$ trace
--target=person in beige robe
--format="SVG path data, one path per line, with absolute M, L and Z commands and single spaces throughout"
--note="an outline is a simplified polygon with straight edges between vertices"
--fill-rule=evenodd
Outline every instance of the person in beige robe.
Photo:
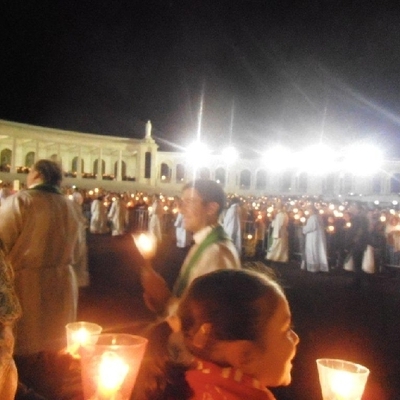
M 288 230 L 289 217 L 284 207 L 278 205 L 278 211 L 272 223 L 272 243 L 269 249 L 268 248 L 266 259 L 271 261 L 284 263 L 288 262 L 289 247 Z
M 58 164 L 48 160 L 40 160 L 31 168 L 27 178 L 27 189 L 10 196 L 2 206 L 0 212 L 0 238 L 4 244 L 7 259 L 10 263 L 15 275 L 15 290 L 22 307 L 22 316 L 16 325 L 16 355 L 29 355 L 42 351 L 57 351 L 65 347 L 65 324 L 76 320 L 78 293 L 76 277 L 73 268 L 75 247 L 78 243 L 80 225 L 82 220 L 82 213 L 77 204 L 67 199 L 59 190 L 62 177 L 62 172 Z

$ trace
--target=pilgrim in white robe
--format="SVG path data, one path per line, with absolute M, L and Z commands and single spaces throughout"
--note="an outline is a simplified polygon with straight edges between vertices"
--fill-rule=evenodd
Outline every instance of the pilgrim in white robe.
M 193 235 L 190 231 L 186 230 L 184 221 L 183 214 L 179 212 L 174 223 L 176 235 L 176 246 L 179 248 L 184 248 L 190 246 L 193 239 Z
M 90 232 L 94 234 L 103 234 L 109 232 L 107 214 L 107 210 L 103 202 L 103 199 L 96 199 L 92 201 L 91 208 Z
M 329 271 L 328 265 L 327 248 L 325 230 L 320 216 L 316 214 L 311 214 L 303 228 L 303 233 L 305 236 L 305 266 L 308 272 L 317 272 L 321 271 L 325 272 Z
M 276 215 L 272 223 L 272 243 L 267 252 L 266 259 L 277 262 L 288 262 L 289 247 L 288 232 L 288 226 L 289 220 L 288 216 L 286 212 L 281 209 Z
M 75 248 L 78 244 L 80 226 L 82 219 L 82 211 L 76 203 L 67 199 L 61 194 L 48 192 L 33 188 L 21 191 L 8 198 L 0 209 L 0 239 L 4 242 L 6 257 L 15 272 L 15 290 L 22 307 L 22 317 L 16 323 L 16 341 L 15 354 L 20 355 L 27 355 L 43 351 L 58 351 L 65 347 L 65 325 L 76 320 L 78 293 L 77 281 L 73 268 Z
M 241 218 L 241 212 L 239 203 L 233 203 L 227 210 L 224 217 L 223 222 L 223 226 L 226 233 L 232 240 L 238 252 L 239 256 L 241 255 L 242 251 L 242 241 Z
M 124 235 L 127 223 L 127 209 L 126 204 L 124 200 L 120 198 L 116 198 L 113 202 L 108 213 L 108 217 L 111 222 L 111 232 L 113 236 Z
M 157 239 L 158 244 L 162 241 L 162 238 L 161 221 L 164 213 L 162 205 L 160 201 L 156 200 L 157 201 L 154 201 L 150 209 L 149 210 L 149 229 L 148 227 L 149 232 L 153 234 Z

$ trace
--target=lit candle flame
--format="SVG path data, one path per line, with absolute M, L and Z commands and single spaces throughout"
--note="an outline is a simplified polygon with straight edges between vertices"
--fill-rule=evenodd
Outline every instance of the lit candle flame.
M 123 359 L 113 352 L 109 351 L 104 353 L 101 358 L 101 361 L 99 366 L 98 385 L 98 395 L 103 399 L 114 399 L 117 393 L 121 387 L 127 374 L 129 370 L 129 366 L 125 363 Z
M 140 233 L 139 236 L 133 235 L 132 235 L 135 243 L 142 256 L 146 259 L 150 259 L 154 257 L 156 249 L 156 241 L 154 237 L 154 236 L 149 233 Z
M 333 371 L 330 381 L 330 385 L 332 392 L 336 395 L 338 400 L 343 400 L 350 399 L 355 385 L 354 378 L 351 373 L 344 371 Z

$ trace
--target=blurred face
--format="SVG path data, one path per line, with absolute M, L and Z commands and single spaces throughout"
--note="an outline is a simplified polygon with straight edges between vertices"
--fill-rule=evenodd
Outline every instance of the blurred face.
M 287 300 L 282 296 L 280 296 L 279 303 L 275 313 L 265 328 L 262 346 L 258 345 L 253 352 L 253 360 L 248 366 L 250 370 L 243 371 L 250 374 L 260 381 L 262 385 L 272 387 L 291 384 L 291 377 L 292 361 L 296 353 L 296 348 L 299 341 L 298 335 L 292 330 L 291 321 L 291 314 Z
M 182 195 L 181 210 L 184 218 L 185 224 L 186 229 L 195 233 L 205 227 L 209 224 L 209 220 L 208 216 L 209 212 L 209 205 L 203 201 L 198 192 L 195 189 L 191 188 L 183 191 Z

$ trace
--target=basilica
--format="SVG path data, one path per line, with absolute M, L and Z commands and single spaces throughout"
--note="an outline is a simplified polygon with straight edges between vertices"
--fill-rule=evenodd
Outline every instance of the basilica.
M 108 190 L 160 192 L 171 195 L 179 193 L 184 183 L 198 177 L 216 180 L 223 186 L 226 192 L 247 196 L 281 195 L 294 197 L 309 195 L 341 200 L 355 198 L 365 201 L 383 201 L 397 203 L 400 191 L 400 160 L 385 160 L 380 171 L 368 176 L 359 176 L 350 172 L 338 171 L 321 175 L 308 173 L 295 168 L 272 172 L 268 167 L 268 161 L 255 158 L 240 158 L 231 162 L 216 154 L 208 155 L 202 164 L 194 164 L 192 159 L 182 152 L 159 151 L 159 146 L 153 137 L 151 122 L 147 122 L 142 139 L 136 139 L 63 130 L 0 120 L 0 179 L 5 182 L 12 182 L 17 189 L 24 184 L 29 167 L 38 159 L 45 158 L 60 162 L 65 175 L 64 184 L 86 188 L 102 187 Z

